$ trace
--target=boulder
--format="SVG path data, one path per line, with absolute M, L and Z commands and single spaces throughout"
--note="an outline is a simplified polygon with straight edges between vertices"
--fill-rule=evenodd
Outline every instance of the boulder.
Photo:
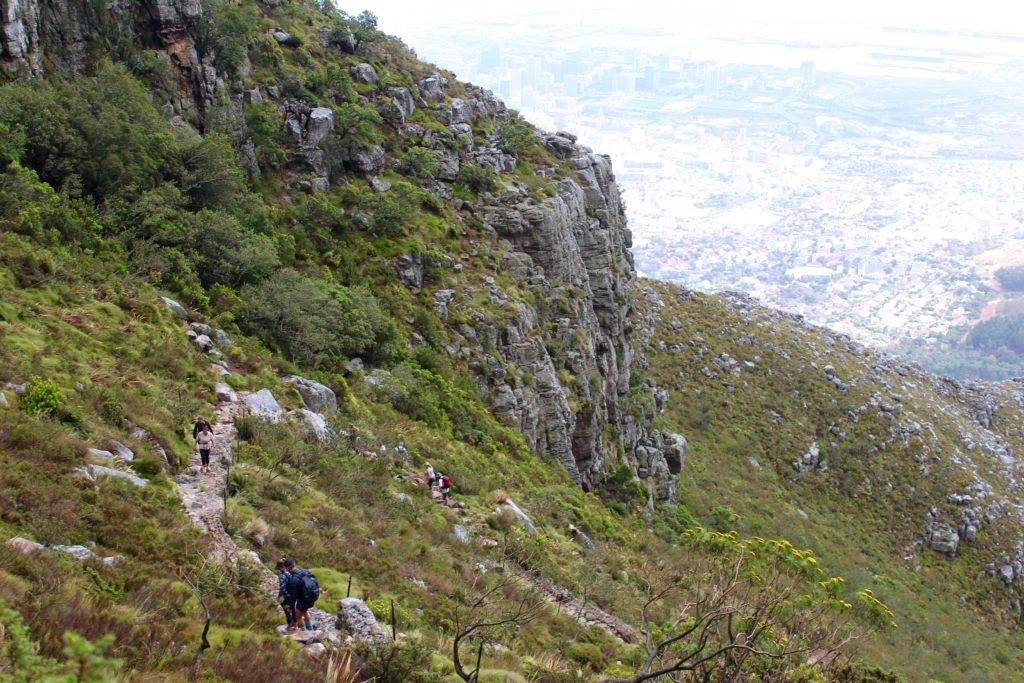
M 378 145 L 371 148 L 358 148 L 352 151 L 350 161 L 354 169 L 358 172 L 369 176 L 373 176 L 379 174 L 383 170 L 385 162 L 385 150 Z
M 590 552 L 595 550 L 596 546 L 586 533 L 581 529 L 570 523 L 569 528 L 570 534 L 576 541 L 584 551 Z
M 443 101 L 445 96 L 443 90 L 444 79 L 438 74 L 434 74 L 419 81 L 418 86 L 420 96 L 426 101 L 431 103 Z
M 110 445 L 116 453 L 117 456 L 122 459 L 129 462 L 133 461 L 135 457 L 134 451 L 124 444 L 115 440 L 110 440 Z
M 309 182 L 309 192 L 312 194 L 322 194 L 328 192 L 330 188 L 330 181 L 328 177 L 324 176 L 313 177 Z
M 8 540 L 7 544 L 17 552 L 24 555 L 40 552 L 46 552 L 45 546 L 39 543 L 20 537 L 13 537 Z
M 323 643 L 317 642 L 307 644 L 303 649 L 303 653 L 313 658 L 317 658 L 323 655 L 327 649 Z
M 306 125 L 305 138 L 305 144 L 309 146 L 318 146 L 334 129 L 334 122 L 333 113 L 331 109 L 324 107 L 316 107 L 310 111 Z
M 239 399 L 236 391 L 229 385 L 222 382 L 215 383 L 215 389 L 216 397 L 218 402 L 235 402 Z
M 223 329 L 217 329 L 214 333 L 214 342 L 219 346 L 226 346 L 231 345 L 231 339 Z
M 536 534 L 538 531 L 535 525 L 532 521 L 512 499 L 506 499 L 502 504 L 512 510 L 515 516 L 526 525 L 528 530 L 531 535 Z
M 4 392 L 0 391 L 0 408 L 8 408 L 10 405 L 9 401 Z
M 421 290 L 423 285 L 424 271 L 423 256 L 421 252 L 416 252 L 409 254 L 400 255 L 394 264 L 394 268 L 398 279 L 401 284 L 412 291 L 417 292 Z
M 353 33 L 347 28 L 337 28 L 328 32 L 324 38 L 324 41 L 327 45 L 336 47 L 342 52 L 348 54 L 354 54 L 356 50 L 356 43 Z
M 89 448 L 88 451 L 93 456 L 107 460 L 113 460 L 115 456 L 113 452 L 106 450 L 94 448 Z
M 681 434 L 670 432 L 664 432 L 664 438 L 665 442 L 664 447 L 664 456 L 670 472 L 677 475 L 681 472 L 685 465 L 688 444 L 686 438 Z
M 365 62 L 349 68 L 351 76 L 355 82 L 362 84 L 373 84 L 377 82 L 378 78 L 377 72 L 372 65 Z
M 210 337 L 205 334 L 196 334 L 194 337 L 190 335 L 192 343 L 202 352 L 207 353 L 213 350 L 214 346 L 213 342 Z
M 188 313 L 184 307 L 176 301 L 167 297 L 161 297 L 161 299 L 172 312 L 182 318 L 188 318 Z
M 108 467 L 96 465 L 87 465 L 88 469 L 91 474 L 93 479 L 103 476 L 110 476 L 123 479 L 141 488 L 147 487 L 149 482 L 134 474 L 127 472 L 113 469 Z
M 282 30 L 278 29 L 271 32 L 272 37 L 280 44 L 287 47 L 300 47 L 302 43 L 301 39 Z
M 320 413 L 334 413 L 337 409 L 337 399 L 335 393 L 326 385 L 304 377 L 292 375 L 286 379 L 294 385 L 302 400 L 303 404 L 308 410 Z
M 244 402 L 251 415 L 263 418 L 273 422 L 279 421 L 284 413 L 282 408 L 272 393 L 269 389 L 264 388 L 256 392 L 245 397 Z
M 390 638 L 377 622 L 375 617 L 365 602 L 357 598 L 348 597 L 338 602 L 338 616 L 337 625 L 339 632 L 347 632 L 356 642 L 383 643 L 389 642 Z
M 472 542 L 472 538 L 468 530 L 464 526 L 457 524 L 452 524 L 452 536 L 459 542 L 466 545 L 470 544 Z
M 331 437 L 331 431 L 322 415 L 306 409 L 299 409 L 288 414 L 295 416 L 302 421 L 303 425 L 321 441 L 328 441 Z
M 415 102 L 412 95 L 408 89 L 403 87 L 393 87 L 387 90 L 395 105 L 405 117 L 412 115 L 416 110 Z
M 930 525 L 926 539 L 926 544 L 933 550 L 951 557 L 956 555 L 959 542 L 959 537 L 954 529 L 950 526 L 942 522 L 935 521 Z
M 80 561 L 85 561 L 95 556 L 95 553 L 90 549 L 82 545 L 53 545 L 52 549 L 71 555 Z
M 72 468 L 72 477 L 81 479 L 85 479 L 89 481 L 95 481 L 95 477 L 91 471 L 87 466 L 80 466 Z
M 189 325 L 197 334 L 202 334 L 209 335 L 212 329 L 210 325 L 204 323 L 198 322 L 190 322 Z

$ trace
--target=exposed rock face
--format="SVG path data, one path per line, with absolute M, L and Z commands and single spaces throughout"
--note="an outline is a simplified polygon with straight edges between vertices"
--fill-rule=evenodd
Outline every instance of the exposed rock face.
M 88 2 L 42 2 L 38 0 L 0 0 L 0 69 L 15 77 L 41 76 L 45 69 L 74 73 L 81 70 L 90 47 L 101 41 L 105 30 L 120 30 L 126 34 L 139 36 L 138 44 L 142 49 L 153 51 L 170 65 L 171 76 L 178 82 L 178 98 L 170 103 L 177 112 L 196 116 L 211 109 L 226 91 L 224 76 L 213 67 L 213 54 L 199 54 L 195 37 L 203 10 L 200 0 L 114 0 L 103 5 L 100 17 Z M 111 21 L 114 27 L 100 28 L 96 23 Z
M 284 411 L 269 389 L 261 389 L 260 391 L 244 397 L 244 402 L 248 411 L 254 416 L 263 418 L 273 422 L 277 422 L 282 418 Z
M 658 433 L 648 427 L 657 414 L 625 410 L 631 391 L 646 395 L 657 391 L 653 384 L 631 389 L 629 380 L 636 355 L 628 322 L 632 313 L 636 276 L 630 251 L 631 241 L 609 158 L 577 145 L 571 133 L 542 135 L 543 145 L 573 168 L 572 174 L 552 179 L 553 196 L 531 194 L 527 188 L 507 183 L 499 196 L 484 195 L 479 206 L 455 205 L 481 218 L 492 249 L 499 255 L 495 271 L 512 277 L 534 293 L 536 303 L 528 306 L 507 293 L 490 277 L 487 283 L 489 301 L 503 310 L 498 318 L 477 310 L 460 310 L 473 321 L 461 324 L 447 352 L 474 359 L 479 387 L 490 397 L 494 412 L 503 423 L 524 433 L 531 450 L 553 456 L 584 489 L 592 489 L 614 468 L 616 446 L 607 434 L 620 435 L 628 463 L 639 476 L 652 481 L 652 494 L 662 500 L 676 497 L 677 477 L 685 458 L 685 438 Z M 489 91 L 468 87 L 463 97 L 445 101 L 442 76 L 434 75 L 418 82 L 420 102 L 455 135 L 455 145 L 426 131 L 422 141 L 438 161 L 435 179 L 440 187 L 455 180 L 466 159 L 508 175 L 516 169 L 517 158 L 501 150 L 497 136 L 480 136 L 478 122 L 496 130 L 510 118 L 506 106 Z M 393 264 L 400 283 L 416 292 L 429 285 L 422 254 L 400 256 Z M 432 292 L 435 311 L 445 321 L 451 320 L 450 312 L 467 304 L 461 291 L 447 288 Z M 383 167 L 372 150 L 355 151 L 351 161 L 356 170 L 371 176 Z M 411 95 L 393 88 L 387 93 L 404 112 L 412 111 Z
M 334 391 L 325 385 L 310 379 L 294 375 L 287 378 L 295 387 L 301 398 L 305 407 L 309 410 L 318 413 L 331 413 L 337 410 L 337 399 Z
M 350 74 L 355 82 L 363 84 L 372 84 L 377 82 L 378 76 L 376 71 L 373 66 L 367 63 L 363 63 L 350 68 Z
M 501 255 L 495 269 L 515 276 L 530 290 L 538 303 L 525 305 L 492 283 L 488 296 L 501 311 L 501 317 L 468 311 L 472 324 L 462 326 L 450 352 L 466 354 L 480 370 L 477 381 L 503 422 L 522 431 L 532 449 L 556 458 L 585 490 L 596 486 L 619 461 L 617 438 L 621 438 L 627 464 L 641 477 L 651 480 L 653 496 L 672 499 L 680 458 L 674 441 L 648 427 L 655 414 L 626 410 L 632 393 L 649 394 L 654 386 L 629 387 L 636 355 L 628 322 L 632 312 L 636 276 L 630 252 L 631 241 L 609 159 L 577 144 L 574 136 L 564 132 L 542 135 L 541 142 L 568 167 L 538 169 L 552 179 L 553 197 L 515 184 L 517 157 L 505 151 L 497 131 L 511 118 L 505 104 L 489 91 L 471 86 L 459 89 L 459 97 L 446 97 L 447 78 L 437 73 L 403 88 L 367 62 L 351 67 L 352 80 L 367 87 L 362 99 L 384 114 L 394 113 L 392 126 L 405 127 L 405 118 L 422 109 L 448 130 L 422 128 L 422 144 L 438 161 L 434 176 L 422 182 L 429 192 L 482 222 L 491 250 Z M 219 73 L 201 39 L 203 4 L 198 0 L 115 0 L 107 6 L 109 16 L 126 35 L 138 35 L 137 46 L 168 62 L 174 87 L 161 103 L 181 128 L 204 126 L 210 112 L 226 127 L 244 129 L 243 104 L 274 103 L 284 118 L 285 157 L 278 162 L 306 176 L 295 181 L 296 189 L 311 193 L 327 192 L 335 164 L 326 158 L 338 133 L 331 108 L 282 96 L 281 88 L 272 84 L 231 92 L 230 82 L 238 74 Z M 86 3 L 0 0 L 2 67 L 15 75 L 39 75 L 43 66 L 73 73 L 81 70 L 98 34 Z M 504 176 L 501 196 L 483 195 L 479 201 L 454 200 L 452 185 L 468 162 L 489 167 Z M 389 165 L 384 147 L 373 144 L 346 149 L 339 160 L 346 170 L 373 179 Z M 402 282 L 413 289 L 427 288 L 422 263 L 412 258 L 395 266 Z M 348 52 L 353 48 L 350 34 L 326 32 L 319 37 L 322 44 Z M 438 313 L 447 321 L 449 309 L 466 303 L 457 291 L 436 298 Z M 214 336 L 204 329 L 193 331 L 197 347 L 215 353 Z M 275 29 L 271 38 L 287 48 L 295 47 L 290 35 Z M 252 140 L 240 144 L 251 152 L 250 173 L 260 171 Z M 167 301 L 179 316 L 185 310 Z M 279 406 L 268 413 L 278 420 Z
M 571 137 L 564 134 L 544 137 L 549 151 L 571 162 L 579 177 L 558 179 L 555 196 L 536 201 L 525 193 L 508 193 L 481 208 L 484 223 L 509 247 L 500 267 L 522 280 L 537 296 L 537 308 L 522 306 L 499 327 L 482 322 L 473 331 L 479 343 L 497 349 L 501 362 L 490 370 L 486 384 L 500 419 L 524 432 L 532 449 L 553 455 L 586 490 L 602 480 L 614 459 L 601 435 L 609 424 L 622 436 L 626 452 L 640 476 L 653 478 L 658 498 L 674 498 L 676 486 L 673 481 L 682 464 L 678 447 L 671 468 L 664 454 L 665 438 L 647 432 L 646 419 L 636 420 L 621 409 L 630 391 L 629 379 L 635 353 L 629 338 L 627 321 L 632 311 L 635 272 L 629 248 L 631 241 L 608 157 L 597 155 L 575 144 Z M 505 112 L 486 98 L 452 101 L 454 121 L 466 118 L 468 112 L 493 111 L 499 121 Z M 528 381 L 510 378 L 503 367 L 513 365 Z M 492 300 L 500 302 L 504 296 L 499 287 L 492 287 Z M 565 374 L 575 377 L 575 387 L 565 386 Z
M 371 610 L 362 600 L 351 597 L 338 601 L 338 621 L 337 625 L 339 632 L 346 632 L 356 641 L 375 643 L 380 642 L 389 642 L 390 638 L 381 628 Z
M 20 75 L 38 75 L 41 71 L 41 54 L 38 49 L 39 37 L 39 11 L 38 0 L 0 0 L 0 58 L 5 69 Z

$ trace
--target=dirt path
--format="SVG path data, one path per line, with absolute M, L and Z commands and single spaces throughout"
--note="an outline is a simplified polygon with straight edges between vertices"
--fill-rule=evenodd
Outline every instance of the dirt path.
M 196 526 L 214 540 L 210 558 L 219 563 L 238 561 L 244 554 L 224 528 L 225 490 L 228 465 L 233 462 L 233 447 L 238 434 L 234 421 L 244 414 L 246 392 L 241 392 L 231 400 L 220 399 L 215 408 L 215 421 L 212 425 L 215 443 L 210 460 L 210 470 L 207 474 L 200 471 L 201 460 L 198 452 L 192 453 L 187 470 L 174 478 L 181 491 L 185 512 Z M 316 627 L 316 631 L 287 634 L 312 652 L 322 643 L 338 641 L 335 616 L 318 608 L 312 608 L 309 613 Z M 276 600 L 278 588 L 278 576 L 262 565 L 261 590 L 267 600 Z M 278 631 L 285 636 L 283 625 Z M 260 561 L 254 555 L 253 561 Z
M 225 482 L 227 464 L 232 461 L 234 441 L 238 435 L 233 420 L 244 413 L 243 395 L 232 401 L 219 401 L 215 409 L 215 421 L 212 426 L 215 442 L 211 455 L 211 467 L 208 473 L 200 472 L 200 458 L 198 452 L 193 453 L 186 471 L 174 478 L 182 492 L 184 509 L 196 526 L 213 538 L 214 543 L 211 558 L 220 563 L 237 560 L 239 556 L 238 547 L 227 533 L 223 525 Z

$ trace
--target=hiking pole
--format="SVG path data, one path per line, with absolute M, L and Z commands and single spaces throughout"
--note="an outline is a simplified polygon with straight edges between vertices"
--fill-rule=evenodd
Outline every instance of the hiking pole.
M 394 601 L 392 598 L 390 601 L 390 610 L 391 622 L 392 638 L 394 642 L 396 639 L 396 621 L 395 614 Z
M 351 574 L 348 578 L 348 583 L 346 593 L 346 598 L 349 598 L 351 595 L 352 580 L 352 576 Z

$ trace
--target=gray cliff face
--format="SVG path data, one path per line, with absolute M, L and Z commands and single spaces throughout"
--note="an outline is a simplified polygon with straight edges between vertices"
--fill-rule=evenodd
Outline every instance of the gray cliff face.
M 649 480 L 651 495 L 660 499 L 675 499 L 678 475 L 685 457 L 685 438 L 656 432 L 648 427 L 655 414 L 632 406 L 630 379 L 636 355 L 630 323 L 637 280 L 630 249 L 631 241 L 609 158 L 578 145 L 569 133 L 542 136 L 546 149 L 575 168 L 575 176 L 558 179 L 555 196 L 536 200 L 522 187 L 508 188 L 476 210 L 491 235 L 492 242 L 503 252 L 497 272 L 511 274 L 533 294 L 533 305 L 520 303 L 515 314 L 496 326 L 481 319 L 463 334 L 483 348 L 494 348 L 500 358 L 487 361 L 488 369 L 477 378 L 483 389 L 492 397 L 495 413 L 507 424 L 522 432 L 533 450 L 555 457 L 584 489 L 596 487 L 615 465 L 620 444 L 628 464 L 638 477 Z M 479 100 L 464 100 L 460 110 L 491 112 L 498 121 L 504 116 L 503 107 L 494 107 L 490 93 L 482 93 Z M 491 300 L 500 304 L 506 294 L 492 284 Z M 638 392 L 655 395 L 656 387 L 642 383 Z
M 24 78 L 44 75 L 44 69 L 74 74 L 82 69 L 89 49 L 111 52 L 121 49 L 143 50 L 166 62 L 177 82 L 179 95 L 176 100 L 167 103 L 177 114 L 194 115 L 208 111 L 225 88 L 225 81 L 212 64 L 212 55 L 199 54 L 195 37 L 203 9 L 199 0 L 118 0 L 99 6 L 93 3 L 56 0 L 0 0 L 0 69 L 7 77 Z
M 623 463 L 647 483 L 652 498 L 674 499 L 686 439 L 649 428 L 661 408 L 658 389 L 649 382 L 630 382 L 640 354 L 631 329 L 636 281 L 628 229 L 610 159 L 577 144 L 574 136 L 563 132 L 541 135 L 541 142 L 564 166 L 536 169 L 554 185 L 554 193 L 539 193 L 516 179 L 517 158 L 502 147 L 498 129 L 512 118 L 504 104 L 490 92 L 473 86 L 459 87 L 438 73 L 421 79 L 411 88 L 388 85 L 372 64 L 362 63 L 350 69 L 353 80 L 376 89 L 359 96 L 361 105 L 377 108 L 386 124 L 431 151 L 437 165 L 432 177 L 421 180 L 427 190 L 482 228 L 486 252 L 495 255 L 495 273 L 510 276 L 527 295 L 506 293 L 491 279 L 488 314 L 468 305 L 470 289 L 433 291 L 436 312 L 450 325 L 451 353 L 466 358 L 481 390 L 502 422 L 522 432 L 532 450 L 557 459 L 576 482 L 589 491 Z M 337 168 L 367 178 L 378 192 L 386 192 L 391 185 L 377 176 L 396 163 L 381 146 L 351 147 L 338 160 L 336 122 L 325 104 L 284 97 L 276 84 L 251 85 L 235 93 L 231 79 L 214 68 L 216 55 L 202 45 L 203 8 L 199 0 L 115 0 L 100 13 L 92 3 L 63 0 L 0 0 L 0 68 L 8 78 L 84 71 L 90 55 L 127 49 L 167 62 L 174 87 L 156 95 L 175 128 L 202 127 L 211 121 L 241 132 L 244 106 L 271 101 L 283 115 L 287 170 L 298 175 L 292 188 L 309 193 L 328 192 Z M 470 163 L 491 169 L 503 179 L 501 191 L 482 194 L 476 205 L 453 196 L 462 167 Z M 399 281 L 416 292 L 431 285 L 425 271 L 434 266 L 423 252 L 403 255 L 393 264 Z M 251 174 L 260 172 L 253 140 L 237 140 Z M 405 119 L 421 109 L 447 130 L 411 124 Z M 294 47 L 289 36 L 279 29 L 271 34 L 285 50 Z M 243 58 L 238 75 L 248 74 L 249 62 Z M 461 324 L 449 320 L 449 311 L 457 311 Z M 459 267 L 449 256 L 443 268 Z

